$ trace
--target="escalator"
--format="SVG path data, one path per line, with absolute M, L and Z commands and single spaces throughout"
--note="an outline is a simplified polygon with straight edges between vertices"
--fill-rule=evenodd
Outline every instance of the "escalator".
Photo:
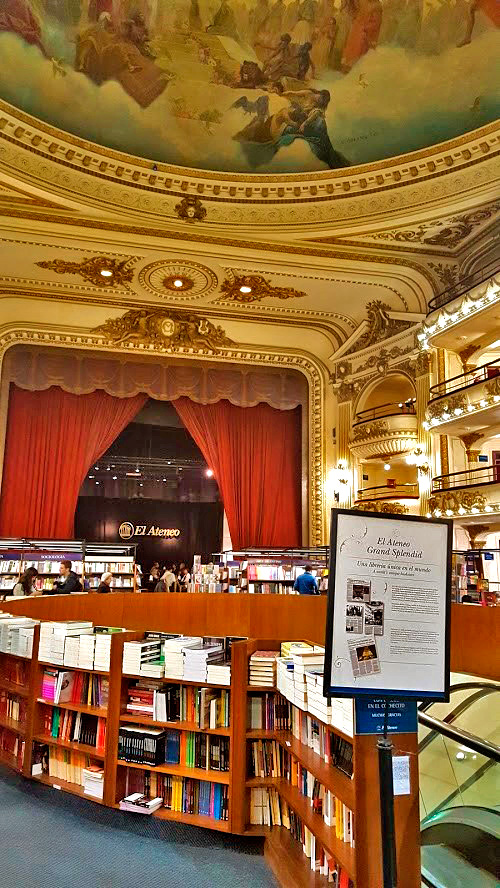
M 499 888 L 500 884 L 500 685 L 472 679 L 465 681 L 456 681 L 451 685 L 449 703 L 421 704 L 419 708 L 419 756 L 422 858 L 422 885 L 431 888 Z

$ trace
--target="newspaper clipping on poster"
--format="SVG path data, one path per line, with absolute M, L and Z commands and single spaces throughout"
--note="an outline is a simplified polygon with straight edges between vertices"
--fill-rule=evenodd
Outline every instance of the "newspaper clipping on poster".
M 449 523 L 338 511 L 334 513 L 332 528 L 331 573 L 325 671 L 325 692 L 330 694 L 408 696 L 444 699 L 448 695 L 449 671 L 448 657 L 449 589 L 448 567 L 451 548 L 451 532 Z

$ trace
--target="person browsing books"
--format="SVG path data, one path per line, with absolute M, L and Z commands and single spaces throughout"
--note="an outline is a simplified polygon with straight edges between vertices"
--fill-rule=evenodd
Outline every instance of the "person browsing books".
M 96 591 L 98 593 L 105 594 L 111 592 L 111 582 L 113 578 L 113 574 L 109 572 L 106 572 L 102 574 L 100 583 Z
M 49 590 L 45 590 L 43 594 L 68 594 L 81 592 L 83 587 L 77 575 L 72 569 L 72 564 L 71 560 L 63 560 L 60 564 L 60 580 L 55 582 L 53 588 Z
M 312 595 L 318 593 L 318 587 L 316 579 L 312 574 L 312 567 L 306 564 L 304 573 L 295 579 L 294 588 L 300 595 Z
M 168 565 L 167 566 L 159 581 L 155 587 L 154 592 L 163 593 L 173 591 L 175 591 L 176 577 Z
M 15 585 L 12 594 L 14 596 L 28 596 L 36 591 L 34 587 L 35 579 L 38 575 L 38 571 L 34 566 L 30 566 L 26 570 L 20 577 L 18 581 Z
M 185 564 L 181 564 L 180 572 L 178 577 L 179 591 L 184 592 L 188 592 L 188 585 L 190 581 L 190 575 L 188 569 Z

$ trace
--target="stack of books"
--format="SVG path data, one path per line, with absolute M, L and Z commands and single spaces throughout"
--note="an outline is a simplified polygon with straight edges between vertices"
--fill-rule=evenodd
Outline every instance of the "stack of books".
M 292 703 L 304 711 L 307 711 L 307 688 L 305 676 L 307 667 L 324 667 L 324 649 L 317 648 L 311 651 L 303 651 L 291 654 L 294 666 L 294 697 Z
M 33 643 L 34 629 L 36 622 L 27 618 L 22 618 L 21 622 L 17 622 L 11 627 L 10 638 L 10 653 L 26 657 L 31 656 Z
M 130 642 L 124 642 L 123 657 L 123 672 L 129 674 L 140 675 L 142 667 L 151 662 L 158 661 L 161 655 L 161 643 L 159 639 Z
M 0 621 L 0 649 L 2 652 L 19 654 L 25 656 L 22 652 L 22 646 L 20 638 L 20 631 L 28 628 L 33 629 L 36 623 L 28 618 L 22 617 L 16 618 L 9 615 L 5 615 L 6 618 Z
M 78 668 L 79 662 L 80 640 L 80 635 L 66 637 L 64 652 L 64 660 L 63 665 L 75 668 Z
M 138 715 L 143 715 L 150 719 L 161 720 L 156 718 L 154 702 L 156 694 L 156 687 L 149 682 L 139 682 L 129 688 L 127 693 L 128 697 L 126 707 L 126 711 L 131 714 Z
M 110 670 L 110 658 L 112 631 L 108 630 L 96 629 L 95 634 L 94 665 L 95 670 L 106 672 Z M 119 632 L 123 630 L 115 630 Z
M 39 659 L 42 661 L 49 662 L 59 665 L 64 665 L 65 648 L 66 640 L 77 636 L 92 635 L 93 631 L 92 623 L 87 621 L 69 621 L 57 623 L 53 622 L 41 623 L 40 636 Z
M 250 658 L 249 675 L 249 686 L 260 686 L 274 688 L 276 687 L 276 664 L 279 653 L 275 651 L 257 651 L 252 654 Z
M 210 684 L 231 685 L 231 664 L 221 658 L 207 663 L 207 683 Z
M 323 695 L 323 687 L 324 671 L 322 666 L 308 667 L 305 674 L 307 693 L 307 710 L 316 718 L 326 724 L 331 724 L 331 705 L 330 700 Z
M 294 663 L 292 659 L 283 656 L 277 659 L 277 688 L 284 697 L 293 702 L 294 696 Z
M 218 661 L 223 653 L 223 647 L 222 643 L 205 642 L 200 643 L 183 648 L 184 658 L 184 679 L 188 681 L 200 682 L 204 684 L 207 680 L 207 667 L 208 663 Z
M 165 677 L 180 680 L 184 677 L 184 656 L 183 649 L 199 644 L 204 640 L 200 637 L 195 637 L 182 636 L 169 639 L 164 642 Z
M 119 802 L 119 808 L 121 810 L 133 813 L 152 814 L 163 805 L 163 799 L 159 797 L 152 799 L 140 793 L 133 793 Z
M 119 760 L 156 766 L 165 763 L 165 747 L 167 734 L 163 730 L 146 727 L 132 726 L 121 726 L 119 731 L 118 756 Z
M 84 794 L 100 800 L 103 800 L 104 780 L 104 772 L 102 768 L 96 765 L 90 765 L 86 768 L 82 769 L 83 787 Z
M 42 683 L 41 694 L 42 698 L 48 702 L 54 702 L 56 688 L 58 676 L 58 670 L 48 668 L 44 670 L 42 677 Z
M 94 668 L 95 640 L 95 636 L 92 632 L 92 634 L 83 635 L 80 637 L 79 656 L 78 664 L 79 668 L 90 670 Z
M 352 698 L 331 698 L 331 724 L 348 736 L 354 737 L 354 707 Z

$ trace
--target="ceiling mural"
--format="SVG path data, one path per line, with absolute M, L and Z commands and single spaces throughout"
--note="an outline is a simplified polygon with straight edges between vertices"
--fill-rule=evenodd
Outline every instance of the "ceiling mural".
M 0 0 L 0 97 L 43 121 L 82 138 L 141 157 L 196 169 L 249 173 L 293 173 L 343 168 L 427 147 L 475 129 L 497 118 L 500 103 L 493 62 L 498 56 L 500 5 L 497 0 Z

